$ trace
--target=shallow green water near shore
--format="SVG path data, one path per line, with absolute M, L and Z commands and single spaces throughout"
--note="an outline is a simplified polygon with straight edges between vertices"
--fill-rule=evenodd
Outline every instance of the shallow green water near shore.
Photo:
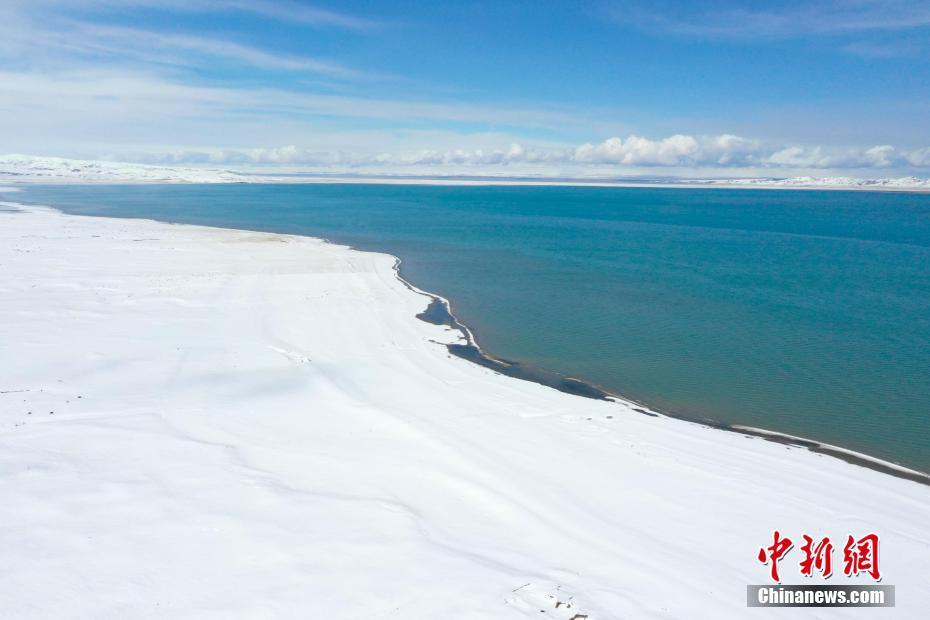
M 360 185 L 226 185 L 218 186 L 86 186 L 30 187 L 2 198 L 53 205 L 71 213 L 152 218 L 171 221 L 314 235 L 402 257 L 404 276 L 418 286 L 449 298 L 459 319 L 471 327 L 485 351 L 580 378 L 676 414 L 768 429 L 818 439 L 930 472 L 930 195 L 888 193 L 635 188 L 457 187 Z

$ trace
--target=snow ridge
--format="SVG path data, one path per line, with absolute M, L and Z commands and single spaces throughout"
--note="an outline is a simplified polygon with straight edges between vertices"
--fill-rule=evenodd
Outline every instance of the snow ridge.
M 867 189 L 930 189 L 930 179 L 923 179 L 912 176 L 893 178 L 867 179 L 841 176 L 825 177 L 800 176 L 780 179 L 772 178 L 749 178 L 727 179 L 704 181 L 707 183 L 717 185 L 728 185 L 774 187 L 792 187 L 848 188 Z
M 26 181 L 133 182 L 168 183 L 226 183 L 247 182 L 248 178 L 244 175 L 228 170 L 156 166 L 131 163 L 121 163 L 102 161 L 69 159 L 54 157 L 41 157 L 13 154 L 0 157 L 0 181 L 22 180 Z

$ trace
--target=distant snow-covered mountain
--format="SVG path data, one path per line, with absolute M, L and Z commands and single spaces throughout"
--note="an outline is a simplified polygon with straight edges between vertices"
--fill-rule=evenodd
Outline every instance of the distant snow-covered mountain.
M 34 181 L 107 182 L 196 183 L 223 183 L 246 182 L 249 178 L 239 173 L 227 170 L 191 168 L 186 167 L 153 166 L 140 164 L 30 156 L 26 155 L 0 155 L 0 181 Z
M 930 189 L 930 179 L 922 179 L 912 176 L 896 178 L 868 179 L 849 177 L 823 177 L 801 176 L 781 179 L 762 178 L 728 179 L 705 181 L 707 183 L 717 185 L 727 185 L 777 187 L 846 188 L 869 189 L 905 189 L 909 190 L 922 189 Z

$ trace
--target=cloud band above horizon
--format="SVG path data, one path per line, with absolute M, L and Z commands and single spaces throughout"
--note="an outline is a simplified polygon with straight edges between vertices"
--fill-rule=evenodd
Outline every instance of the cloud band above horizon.
M 534 147 L 515 142 L 506 148 L 449 149 L 445 150 L 425 149 L 413 152 L 387 152 L 365 153 L 341 151 L 324 151 L 290 145 L 276 148 L 190 149 L 109 156 L 108 159 L 156 164 L 193 164 L 335 168 L 382 167 L 435 167 L 439 166 L 492 167 L 547 165 L 562 165 L 578 167 L 698 168 L 749 169 L 881 170 L 901 168 L 930 169 L 930 147 L 912 150 L 899 150 L 887 144 L 858 149 L 833 149 L 822 147 L 773 145 L 729 134 L 714 136 L 696 136 L 677 134 L 663 139 L 653 139 L 632 135 L 624 139 L 613 137 L 596 144 L 586 143 L 572 147 Z
M 793 174 L 874 171 L 895 175 L 921 174 L 930 168 L 929 50 L 930 13 L 921 1 L 781 0 L 751 10 L 735 0 L 704 3 L 630 1 L 619 7 L 553 3 L 535 10 L 503 3 L 477 6 L 453 2 L 391 3 L 311 0 L 10 0 L 0 4 L 0 152 L 126 162 L 333 169 L 424 170 L 621 174 L 692 174 L 701 170 L 751 174 L 771 170 Z

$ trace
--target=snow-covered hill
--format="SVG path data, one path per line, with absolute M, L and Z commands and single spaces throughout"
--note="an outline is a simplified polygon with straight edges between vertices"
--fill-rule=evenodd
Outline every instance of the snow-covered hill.
M 735 179 L 729 179 L 709 181 L 709 183 L 717 185 L 728 185 L 795 188 L 800 187 L 823 188 L 883 189 L 890 190 L 896 189 L 909 190 L 930 189 L 930 179 L 922 179 L 912 176 L 896 178 L 868 179 L 849 177 L 823 177 L 801 176 L 781 179 L 765 178 Z
M 244 175 L 228 170 L 154 166 L 140 164 L 30 156 L 26 155 L 0 155 L 0 182 L 22 180 L 20 181 L 117 182 L 185 183 L 223 183 L 246 182 L 250 179 Z

